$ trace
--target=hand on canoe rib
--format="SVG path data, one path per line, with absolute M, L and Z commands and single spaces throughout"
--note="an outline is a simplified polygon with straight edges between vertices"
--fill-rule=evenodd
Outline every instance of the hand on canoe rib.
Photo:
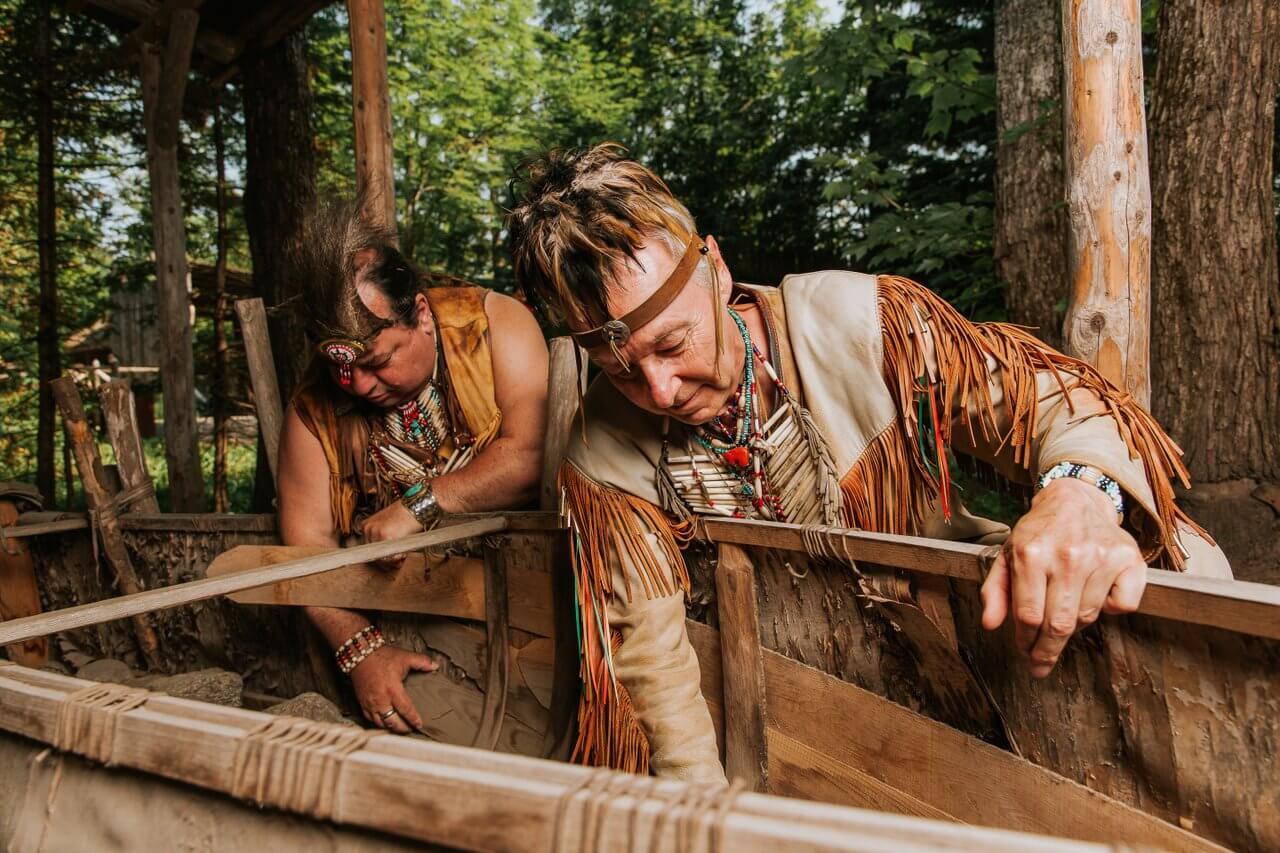
M 349 675 L 364 717 L 373 725 L 398 734 L 408 734 L 412 731 L 422 732 L 424 724 L 411 698 L 404 687 L 404 681 L 410 671 L 431 672 L 439 667 L 429 656 L 392 646 L 383 646 L 361 661 Z
M 1147 567 L 1135 539 L 1119 525 L 1113 504 L 1097 487 L 1076 480 L 1064 478 L 1048 484 L 1033 500 L 1031 510 L 1019 520 L 982 586 L 984 628 L 995 631 L 1011 614 L 1015 625 L 1015 646 L 1029 658 L 1031 675 L 1040 679 L 1051 673 L 1071 635 L 1094 622 L 1101 613 L 1125 613 L 1137 610 L 1145 588 Z

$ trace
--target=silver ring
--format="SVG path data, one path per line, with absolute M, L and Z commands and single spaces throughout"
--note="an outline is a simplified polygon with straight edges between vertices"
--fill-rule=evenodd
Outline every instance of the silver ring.
M 383 721 L 387 721 L 393 716 L 397 715 L 398 711 L 393 707 L 386 711 L 378 714 L 378 717 Z

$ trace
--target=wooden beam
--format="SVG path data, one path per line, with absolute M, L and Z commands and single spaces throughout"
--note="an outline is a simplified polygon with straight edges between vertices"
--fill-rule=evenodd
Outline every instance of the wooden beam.
M 145 595 L 135 573 L 121 533 L 114 497 L 104 486 L 102 464 L 95 436 L 86 420 L 80 396 L 72 378 L 64 377 L 51 383 L 55 401 L 60 409 L 71 444 L 90 513 L 97 513 L 97 540 L 101 543 L 102 553 L 116 578 L 117 586 L 125 597 Z M 161 668 L 158 638 L 149 618 L 140 611 L 135 613 L 123 613 L 113 618 L 132 616 L 135 633 L 142 655 L 150 668 Z M 44 614 L 17 619 L 4 624 L 3 629 L 20 631 L 18 625 L 52 617 L 56 614 Z M 22 635 L 17 641 L 22 641 L 54 632 Z
M 736 853 L 776 853 L 780 850 L 843 851 L 982 849 L 993 853 L 1105 851 L 1107 847 L 1004 831 L 972 827 L 753 794 L 743 794 L 727 802 L 689 808 L 712 792 L 690 783 L 664 779 L 648 781 L 600 769 L 465 748 L 419 739 L 379 734 L 343 759 L 333 777 L 333 822 L 456 849 L 483 850 L 730 850 Z M 112 718 L 111 764 L 214 791 L 233 794 L 236 763 L 232 759 L 249 736 L 274 718 L 259 712 L 154 695 L 141 707 Z M 0 729 L 49 745 L 56 741 L 60 707 L 73 692 L 92 686 L 92 682 L 10 665 L 0 667 Z M 98 726 L 106 722 L 104 709 L 88 709 Z M 302 758 L 309 747 L 293 745 L 289 755 Z M 631 795 L 602 796 L 600 791 L 632 791 Z
M 559 496 L 556 484 L 559 467 L 569 444 L 580 402 L 582 377 L 580 371 L 585 372 L 585 364 L 578 357 L 576 344 L 571 337 L 561 336 L 551 340 L 549 348 L 548 405 L 544 448 L 540 505 L 543 510 L 554 511 L 559 510 Z
M 161 339 L 160 364 L 165 416 L 164 434 L 169 481 L 170 510 L 187 512 L 203 510 L 203 482 L 199 461 L 194 400 L 194 366 L 185 231 L 178 166 L 177 131 L 180 114 L 162 112 L 181 108 L 181 98 L 171 92 L 178 85 L 164 76 L 170 73 L 155 50 L 148 46 L 139 52 L 147 142 L 157 280 L 157 309 Z M 183 31 L 171 33 L 165 61 L 178 62 L 184 87 L 189 58 L 182 62 L 182 47 L 190 44 Z
M 274 566 L 171 585 L 167 587 L 128 595 L 0 624 L 0 645 L 149 612 L 197 602 L 243 590 L 321 573 L 360 562 L 370 562 L 384 557 L 446 544 L 507 529 L 507 522 L 501 516 L 387 541 L 337 549 Z
M 364 213 L 371 221 L 395 231 L 396 222 L 392 128 L 387 71 L 387 51 L 383 0 L 347 0 L 352 61 L 352 86 L 356 164 L 356 187 L 364 206 Z
M 277 477 L 280 435 L 283 425 L 283 411 L 276 370 L 272 353 L 265 307 L 262 298 L 236 300 L 235 309 L 239 320 L 252 387 L 260 434 L 264 444 L 273 480 Z
M 1139 0 L 1062 0 L 1063 76 L 1063 112 L 1068 213 L 1070 225 L 1069 260 L 1070 287 L 1064 339 L 1066 351 L 1093 364 L 1117 386 L 1128 391 L 1142 406 L 1150 408 L 1150 272 L 1151 210 L 1141 44 L 1141 12 Z
M 146 462 L 136 417 L 136 409 L 133 394 L 128 383 L 123 380 L 114 380 L 103 385 L 99 390 L 99 396 L 123 489 L 127 491 L 142 489 L 146 492 L 132 502 L 127 509 L 131 512 L 159 513 L 160 509 Z
M 177 9 L 171 15 L 162 61 L 162 73 L 154 116 L 156 144 L 162 147 L 175 147 L 178 143 L 183 104 L 194 42 L 199 23 L 199 13 L 189 9 Z
M 768 790 L 768 769 L 769 757 L 765 723 L 767 717 L 763 657 L 760 639 L 755 568 L 747 554 L 740 546 L 721 543 L 715 575 L 718 614 L 722 640 L 720 648 L 723 683 L 725 767 L 728 777 L 742 779 L 751 790 L 763 793 Z
M 140 25 L 141 33 L 137 30 L 126 37 L 124 47 L 131 50 L 144 41 L 157 37 L 163 22 L 158 19 L 162 12 L 162 4 L 154 0 L 87 0 L 88 4 L 121 18 Z M 242 42 L 223 33 L 206 28 L 196 34 L 194 49 L 219 64 L 230 63 L 243 52 L 244 46 Z
M 1243 634 L 1280 639 L 1280 586 L 1197 576 L 1149 568 L 1146 591 L 1137 613 L 1177 621 L 1221 628 Z M 981 583 L 998 547 L 832 528 L 829 534 L 821 534 L 836 557 L 872 563 Z M 712 541 L 806 552 L 804 528 L 798 525 L 730 519 L 705 519 L 705 533 Z

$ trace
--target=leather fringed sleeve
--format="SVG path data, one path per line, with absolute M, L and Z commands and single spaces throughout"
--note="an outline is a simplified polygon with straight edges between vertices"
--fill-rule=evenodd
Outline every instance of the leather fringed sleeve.
M 1179 449 L 1147 411 L 1088 364 L 1057 352 L 1020 327 L 1002 323 L 972 323 L 925 287 L 901 277 L 881 276 L 877 279 L 877 298 L 884 343 L 884 377 L 899 413 L 905 449 L 893 456 L 914 487 L 899 514 L 917 525 L 935 499 L 942 501 L 945 514 L 948 489 L 947 449 L 953 448 L 986 461 L 1007 478 L 1028 484 L 1061 460 L 1091 465 L 1114 479 L 1126 493 L 1131 509 L 1126 520 L 1150 563 L 1182 571 L 1186 556 L 1176 534 L 1180 526 L 1213 541 L 1175 505 L 1171 479 L 1189 482 Z

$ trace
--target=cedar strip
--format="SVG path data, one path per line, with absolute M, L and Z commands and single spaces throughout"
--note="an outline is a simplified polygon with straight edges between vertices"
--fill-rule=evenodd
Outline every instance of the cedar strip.
M 491 750 L 496 746 L 502 728 L 505 711 L 510 670 L 509 642 L 510 638 L 507 569 L 504 553 L 494 544 L 486 543 L 484 547 L 483 566 L 484 590 L 484 611 L 487 647 L 484 700 L 478 724 L 471 745 Z

